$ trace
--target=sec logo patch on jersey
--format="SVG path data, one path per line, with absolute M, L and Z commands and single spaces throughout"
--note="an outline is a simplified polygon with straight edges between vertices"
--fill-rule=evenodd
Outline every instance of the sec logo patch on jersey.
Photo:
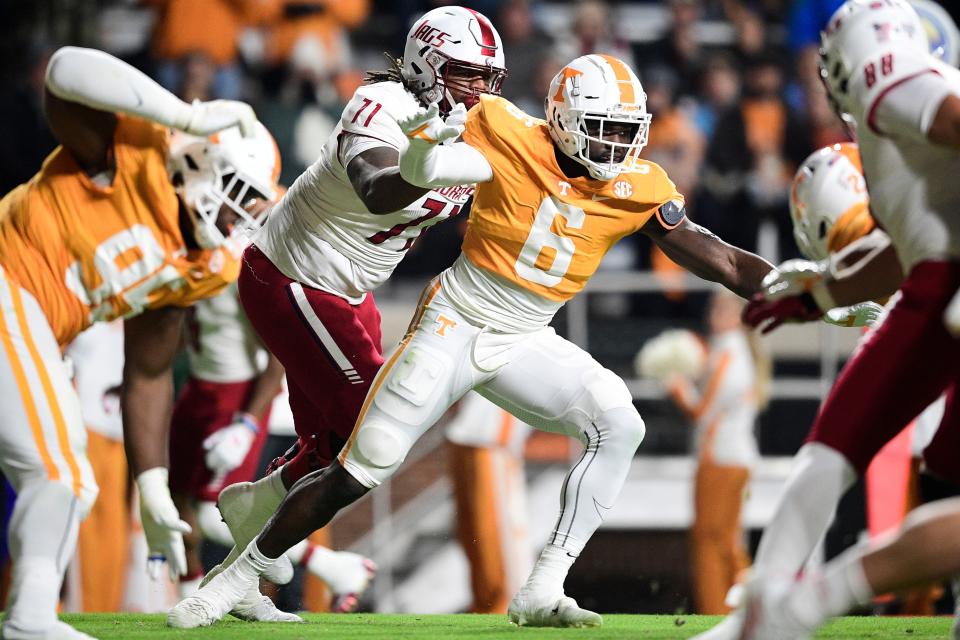
M 630 197 L 633 195 L 634 189 L 632 185 L 628 180 L 620 179 L 613 184 L 613 192 L 617 198 L 625 199 Z

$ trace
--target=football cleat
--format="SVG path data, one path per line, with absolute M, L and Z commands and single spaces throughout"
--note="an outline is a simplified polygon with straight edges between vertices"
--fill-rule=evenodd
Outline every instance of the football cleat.
M 52 627 L 44 632 L 40 632 L 32 631 L 29 633 L 16 629 L 7 623 L 3 623 L 0 627 L 0 638 L 8 640 L 96 640 L 95 638 L 76 629 L 64 622 L 57 620 Z
M 599 614 L 579 607 L 574 599 L 562 594 L 544 597 L 522 588 L 513 598 L 508 609 L 508 614 L 510 622 L 519 626 L 542 627 L 570 627 L 574 628 L 591 627 L 597 627 L 602 625 L 602 618 Z
M 743 626 L 740 636 L 740 640 L 805 640 L 810 639 L 815 628 L 805 625 L 793 615 L 788 603 L 788 593 L 795 580 L 791 579 L 767 579 L 755 578 L 746 584 L 743 620 Z
M 300 616 L 279 610 L 270 598 L 260 593 L 259 589 L 254 586 L 250 589 L 241 601 L 230 611 L 230 615 L 247 622 L 303 623 L 305 621 Z
M 279 505 L 276 495 L 263 484 L 244 482 L 240 482 L 229 486 L 222 490 L 218 497 L 217 506 L 234 540 L 234 547 L 222 563 L 210 571 L 201 583 L 203 587 L 218 574 L 232 564 L 247 546 L 260 532 Z M 284 555 L 279 558 L 264 572 L 263 577 L 274 584 L 286 584 L 292 579 L 294 570 L 289 559 Z
M 253 589 L 258 591 L 258 580 L 243 575 L 234 564 L 225 569 L 194 594 L 182 600 L 169 611 L 167 618 L 168 626 L 179 628 L 192 628 L 208 626 L 222 619 L 244 601 Z

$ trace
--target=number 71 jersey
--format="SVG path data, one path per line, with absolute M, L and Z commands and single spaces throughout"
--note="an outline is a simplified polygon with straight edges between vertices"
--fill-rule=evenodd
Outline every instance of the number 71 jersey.
M 475 190 L 473 184 L 435 189 L 395 211 L 377 214 L 371 213 L 356 192 L 346 168 L 361 153 L 375 148 L 401 150 L 408 142 L 396 121 L 413 114 L 420 106 L 415 98 L 398 82 L 380 82 L 360 87 L 344 110 L 339 123 L 325 144 L 318 159 L 295 182 L 253 241 L 285 276 L 343 298 L 353 304 L 359 304 L 366 294 L 384 282 L 426 228 L 458 214 Z
M 468 114 L 463 140 L 481 152 L 494 170 L 492 180 L 477 186 L 461 259 L 444 277 L 445 290 L 456 298 L 486 298 L 486 303 L 468 305 L 473 315 L 486 308 L 481 321 L 497 328 L 507 316 L 516 319 L 529 316 L 525 326 L 502 327 L 509 330 L 533 328 L 538 324 L 546 324 L 563 303 L 577 294 L 597 269 L 604 255 L 618 240 L 643 228 L 653 216 L 663 228 L 674 228 L 684 220 L 684 200 L 661 167 L 649 161 L 635 160 L 631 170 L 608 182 L 585 177 L 567 178 L 557 163 L 554 147 L 545 122 L 529 116 L 501 97 L 485 96 Z M 519 308 L 494 310 L 491 306 L 510 298 Z M 479 283 L 486 280 L 497 283 L 497 293 Z

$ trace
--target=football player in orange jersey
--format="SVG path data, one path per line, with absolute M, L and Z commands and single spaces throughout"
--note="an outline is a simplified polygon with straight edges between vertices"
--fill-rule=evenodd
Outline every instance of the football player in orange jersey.
M 122 408 L 128 458 L 141 495 L 141 515 L 150 550 L 149 568 L 155 576 L 166 560 L 174 577 L 184 572 L 182 533 L 188 530 L 171 501 L 167 483 L 167 432 L 172 401 L 171 363 L 179 343 L 185 306 L 215 293 L 237 278 L 239 241 L 230 231 L 256 223 L 251 212 L 272 196 L 280 164 L 274 142 L 246 104 L 226 101 L 186 104 L 135 69 L 102 51 L 66 47 L 53 54 L 47 70 L 45 111 L 49 125 L 60 142 L 33 178 L 0 199 L 0 464 L 0 468 L 19 494 L 10 524 L 10 547 L 14 565 L 8 614 L 2 628 L 2 638 L 88 638 L 55 617 L 64 569 L 75 548 L 78 525 L 96 498 L 97 488 L 86 453 L 86 438 L 78 400 L 60 350 L 94 321 L 127 317 Z M 177 140 L 170 140 L 170 128 L 179 129 Z
M 308 475 L 288 493 L 275 516 L 232 565 L 171 611 L 167 623 L 182 627 L 205 626 L 223 617 L 280 554 L 395 472 L 414 442 L 461 396 L 471 388 L 536 428 L 563 433 L 583 441 L 586 450 L 563 483 L 561 516 L 529 579 L 510 604 L 509 618 L 520 625 L 592 627 L 601 623 L 600 616 L 577 606 L 562 590 L 566 573 L 617 497 L 645 428 L 624 381 L 547 326 L 556 311 L 584 287 L 608 249 L 620 238 L 638 231 L 650 236 L 670 257 L 698 274 L 749 297 L 773 266 L 759 257 L 733 247 L 685 218 L 683 198 L 659 166 L 639 158 L 650 124 L 641 83 L 621 60 L 593 54 L 574 60 L 555 77 L 546 99 L 547 122 L 532 118 L 501 97 L 484 95 L 465 117 L 460 105 L 443 121 L 436 105 L 399 123 L 410 141 L 399 157 L 403 180 L 426 188 L 479 183 L 460 259 L 427 287 L 404 339 L 375 377 L 350 439 L 330 468 Z M 439 144 L 462 134 L 464 143 Z

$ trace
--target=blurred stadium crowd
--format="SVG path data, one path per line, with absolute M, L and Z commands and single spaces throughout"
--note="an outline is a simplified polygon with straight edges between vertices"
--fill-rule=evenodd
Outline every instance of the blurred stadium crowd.
M 637 70 L 648 95 L 648 108 L 655 118 L 645 156 L 662 165 L 687 197 L 689 215 L 732 243 L 776 259 L 795 255 L 787 211 L 787 189 L 795 167 L 813 149 L 848 138 L 827 103 L 815 70 L 820 25 L 840 3 L 836 0 L 671 0 L 664 2 L 488 0 L 464 3 L 490 16 L 504 38 L 509 76 L 503 94 L 533 115 L 542 115 L 542 99 L 549 81 L 565 61 L 590 51 L 618 55 Z M 6 3 L 3 70 L 14 89 L 0 97 L 5 144 L 0 151 L 0 185 L 4 192 L 29 178 L 54 144 L 39 113 L 43 70 L 50 53 L 64 42 L 101 48 L 135 64 L 185 99 L 233 98 L 249 101 L 279 142 L 284 162 L 282 180 L 289 184 L 315 157 L 365 70 L 385 67 L 384 52 L 397 56 L 406 30 L 416 15 L 444 2 L 407 0 L 42 0 Z M 452 236 L 448 242 L 427 242 L 399 268 L 398 274 L 436 274 L 455 257 L 459 245 Z M 607 260 L 610 268 L 671 270 L 668 260 L 631 239 Z M 452 227 L 431 233 L 456 234 Z

